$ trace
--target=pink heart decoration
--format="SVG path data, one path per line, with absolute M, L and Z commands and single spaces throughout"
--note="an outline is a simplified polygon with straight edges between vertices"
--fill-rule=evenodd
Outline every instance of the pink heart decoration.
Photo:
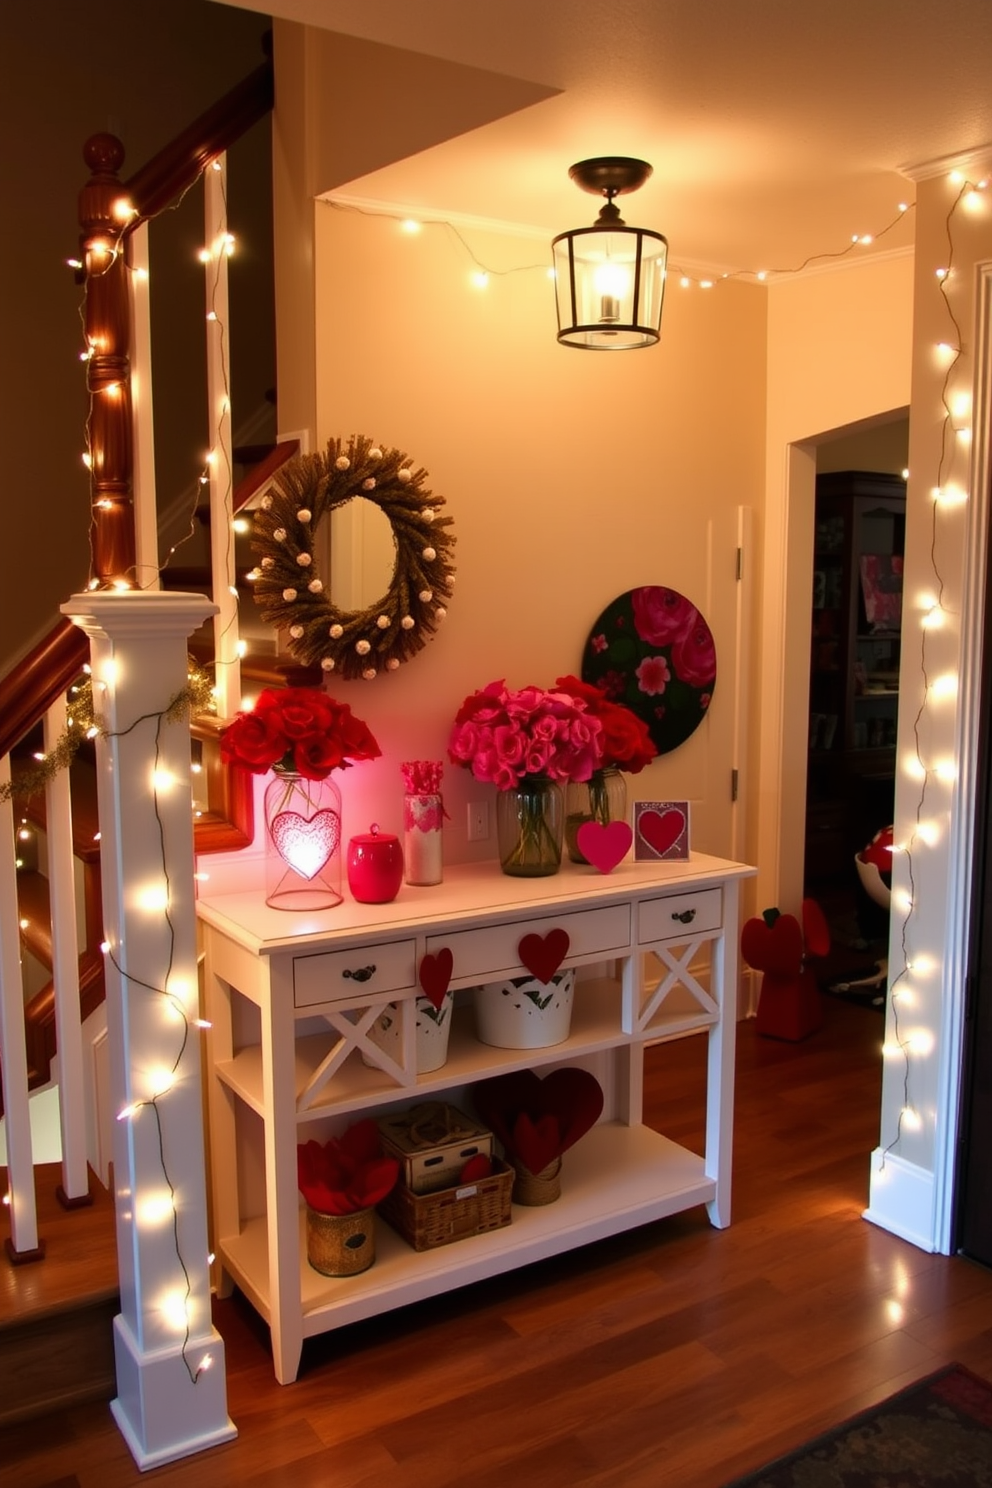
M 281 811 L 273 818 L 270 828 L 271 837 L 283 861 L 304 879 L 311 880 L 322 870 L 337 848 L 340 840 L 340 817 L 331 809 L 321 809 L 310 820 L 293 811 Z
M 453 969 L 453 954 L 449 948 L 443 948 L 436 954 L 426 953 L 421 961 L 419 971 L 419 981 L 423 993 L 438 1011 L 447 993 Z
M 554 928 L 543 937 L 536 933 L 525 935 L 518 944 L 518 953 L 521 964 L 545 985 L 552 979 L 567 954 L 570 942 L 568 934 L 564 929 Z
M 685 829 L 686 823 L 684 813 L 672 807 L 662 813 L 650 810 L 641 813 L 638 819 L 640 833 L 645 842 L 660 855 L 664 855 L 678 840 Z
M 578 849 L 588 863 L 603 873 L 609 873 L 622 859 L 630 848 L 633 836 L 632 829 L 626 822 L 616 821 L 605 824 L 589 820 L 579 826 L 576 836 Z

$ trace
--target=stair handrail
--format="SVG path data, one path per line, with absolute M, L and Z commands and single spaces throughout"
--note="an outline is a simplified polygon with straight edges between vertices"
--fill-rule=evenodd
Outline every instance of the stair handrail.
M 91 136 L 83 150 L 91 167 L 91 179 L 80 195 L 80 213 L 84 254 L 82 277 L 87 278 L 86 245 L 92 250 L 94 239 L 109 244 L 112 254 L 109 267 L 90 274 L 88 302 L 94 297 L 98 329 L 89 327 L 90 343 L 109 334 L 112 343 L 89 357 L 87 382 L 91 395 L 116 384 L 120 393 L 112 399 L 95 399 L 93 413 L 101 428 L 101 449 L 108 452 L 93 475 L 92 546 L 95 587 L 106 587 L 134 565 L 129 366 L 130 315 L 124 281 L 124 257 L 119 250 L 137 225 L 164 209 L 194 183 L 210 163 L 271 110 L 275 99 L 272 55 L 194 121 L 125 182 L 118 181 L 117 171 L 124 158 L 123 146 L 111 135 Z M 47 634 L 0 679 L 0 757 L 6 756 L 77 677 L 88 660 L 89 646 L 83 631 L 61 616 Z M 295 445 L 281 444 L 270 455 L 264 471 L 250 472 L 233 496 L 234 511 L 244 506 L 266 478 L 295 451 Z M 127 201 L 135 210 L 122 220 L 118 203 Z

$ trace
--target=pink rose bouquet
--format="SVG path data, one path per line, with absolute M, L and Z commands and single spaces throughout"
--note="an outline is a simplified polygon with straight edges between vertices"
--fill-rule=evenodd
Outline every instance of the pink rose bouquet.
M 494 681 L 467 698 L 457 712 L 448 747 L 449 759 L 470 770 L 477 780 L 493 783 L 501 792 L 515 788 L 527 777 L 542 776 L 557 782 L 587 781 L 602 762 L 603 725 L 582 699 L 565 692 L 530 686 L 515 691 L 507 688 L 504 681 Z

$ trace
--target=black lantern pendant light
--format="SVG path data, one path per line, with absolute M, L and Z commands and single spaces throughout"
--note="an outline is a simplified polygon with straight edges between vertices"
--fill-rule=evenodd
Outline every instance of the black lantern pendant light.
M 595 224 L 560 234 L 552 241 L 560 343 L 566 345 L 599 350 L 629 349 L 652 345 L 659 339 L 669 244 L 661 234 L 645 229 L 626 226 L 614 201 L 615 196 L 638 189 L 652 175 L 652 167 L 644 161 L 621 157 L 601 157 L 573 164 L 568 174 L 582 189 L 607 198 Z

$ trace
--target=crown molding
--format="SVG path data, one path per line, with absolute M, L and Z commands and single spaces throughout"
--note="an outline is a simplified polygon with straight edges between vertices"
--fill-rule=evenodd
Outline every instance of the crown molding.
M 964 152 L 958 152 L 916 164 L 905 165 L 898 167 L 899 172 L 916 182 L 928 180 L 957 171 L 968 174 L 973 171 L 980 176 L 992 168 L 992 142 Z

